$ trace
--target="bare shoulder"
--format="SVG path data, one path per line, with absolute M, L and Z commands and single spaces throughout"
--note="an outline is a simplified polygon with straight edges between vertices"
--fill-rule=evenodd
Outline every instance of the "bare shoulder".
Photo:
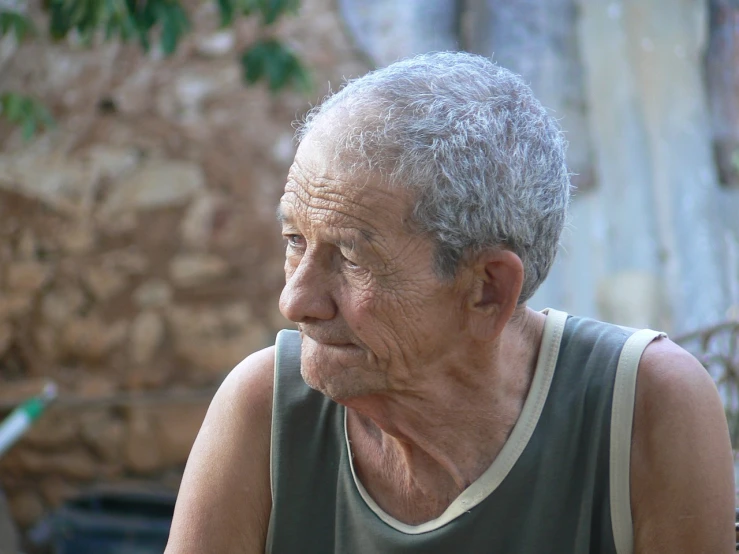
M 252 554 L 263 553 L 271 504 L 269 465 L 274 364 L 274 346 L 251 355 L 230 372 L 213 399 L 189 457 L 179 493 L 166 554 L 226 552 Z
M 733 461 L 727 425 L 721 401 L 711 377 L 693 356 L 668 339 L 658 339 L 647 347 L 640 362 L 637 380 L 631 465 L 632 504 L 636 553 L 726 553 L 734 551 L 734 484 Z

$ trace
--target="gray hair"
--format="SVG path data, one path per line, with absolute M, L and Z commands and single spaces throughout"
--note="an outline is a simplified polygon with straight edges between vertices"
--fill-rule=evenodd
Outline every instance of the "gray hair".
M 341 90 L 310 111 L 296 133 L 299 141 L 319 127 L 329 134 L 337 156 L 352 169 L 379 171 L 390 185 L 408 188 L 416 193 L 412 221 L 437 243 L 436 266 L 441 278 L 453 278 L 463 257 L 490 247 L 504 247 L 519 255 L 524 267 L 524 280 L 518 304 L 526 303 L 547 276 L 557 252 L 569 202 L 570 182 L 565 160 L 566 142 L 556 122 L 535 98 L 530 88 L 517 76 L 484 57 L 462 52 L 441 52 L 406 59 L 348 82 Z

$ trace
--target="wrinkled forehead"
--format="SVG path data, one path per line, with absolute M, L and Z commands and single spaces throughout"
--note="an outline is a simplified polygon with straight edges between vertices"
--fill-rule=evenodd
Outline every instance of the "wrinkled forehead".
M 301 142 L 290 170 L 278 213 L 278 218 L 284 221 L 317 216 L 326 224 L 331 225 L 353 221 L 363 223 L 357 227 L 367 227 L 372 233 L 381 232 L 384 225 L 397 230 L 406 227 L 411 215 L 413 203 L 409 190 L 389 185 L 378 173 L 353 165 L 337 153 L 329 134 L 311 134 Z

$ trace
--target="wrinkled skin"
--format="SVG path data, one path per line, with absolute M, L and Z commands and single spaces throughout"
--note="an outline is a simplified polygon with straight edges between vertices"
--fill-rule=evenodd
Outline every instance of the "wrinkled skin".
M 413 232 L 409 220 L 412 201 L 408 192 L 390 188 L 373 176 L 351 176 L 338 165 L 325 162 L 329 158 L 321 140 L 305 140 L 297 153 L 279 206 L 286 243 L 286 285 L 280 300 L 281 312 L 289 319 L 298 323 L 303 336 L 302 365 L 303 377 L 310 386 L 337 400 L 375 393 L 410 391 L 431 368 L 454 365 L 453 359 L 464 346 L 459 333 L 465 327 L 463 276 L 451 282 L 440 281 L 433 268 L 433 242 L 427 237 Z

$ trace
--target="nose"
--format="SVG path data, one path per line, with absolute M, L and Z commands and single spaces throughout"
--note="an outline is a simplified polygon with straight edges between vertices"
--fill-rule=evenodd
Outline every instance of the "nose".
M 288 319 L 297 323 L 302 323 L 317 320 L 329 320 L 336 316 L 337 309 L 332 293 L 331 275 L 313 255 L 305 254 L 294 269 L 286 267 L 286 283 L 280 296 L 279 307 L 282 314 Z

